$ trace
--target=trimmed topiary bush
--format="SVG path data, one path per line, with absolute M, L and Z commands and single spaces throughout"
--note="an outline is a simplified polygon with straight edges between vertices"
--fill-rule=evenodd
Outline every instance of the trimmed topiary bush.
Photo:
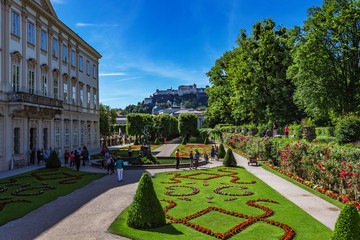
M 132 203 L 129 209 L 127 222 L 128 226 L 133 228 L 140 229 L 148 229 L 160 227 L 166 224 L 165 218 L 165 214 L 154 190 L 153 184 L 149 173 L 144 173 L 141 178 L 139 182 L 137 190 Z
M 46 164 L 46 168 L 60 168 L 61 166 L 61 162 L 58 157 L 56 152 L 54 150 L 50 155 L 50 156 Z
M 226 153 L 225 150 L 225 149 L 222 143 L 221 143 L 218 150 L 218 157 L 220 158 L 224 158 Z
M 204 143 L 205 145 L 209 144 L 209 140 L 208 137 L 205 137 Z
M 354 203 L 347 203 L 342 209 L 336 223 L 333 235 L 331 239 L 332 240 L 360 240 L 360 217 Z
M 154 143 L 156 145 L 160 145 L 161 143 L 159 139 L 157 137 Z
M 347 143 L 354 142 L 360 139 L 360 120 L 358 117 L 354 116 L 348 116 L 339 121 L 339 122 L 336 126 L 336 130 L 335 132 L 337 141 L 341 144 L 345 144 Z
M 134 145 L 140 145 L 137 138 L 135 138 Z
M 187 144 L 187 140 L 186 137 L 183 137 L 182 142 L 182 143 L 180 144 L 185 145 Z
M 227 151 L 223 161 L 223 165 L 227 167 L 233 167 L 237 166 L 237 162 L 236 162 L 235 158 L 231 149 L 227 149 L 229 150 Z

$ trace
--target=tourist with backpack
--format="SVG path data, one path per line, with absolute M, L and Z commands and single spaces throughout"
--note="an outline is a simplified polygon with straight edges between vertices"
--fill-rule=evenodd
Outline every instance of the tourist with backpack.
M 107 174 L 109 174 L 109 171 L 111 176 L 114 172 L 114 160 L 111 156 L 111 154 L 107 160 Z

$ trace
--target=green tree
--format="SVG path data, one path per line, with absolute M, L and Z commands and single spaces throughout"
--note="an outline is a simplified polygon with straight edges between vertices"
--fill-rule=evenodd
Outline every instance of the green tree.
M 161 114 L 154 117 L 154 132 L 158 135 L 159 135 L 163 137 L 171 137 L 172 135 L 176 135 L 176 133 L 173 128 L 175 127 L 172 125 L 176 125 L 176 129 L 177 127 L 177 120 L 175 117 L 171 116 L 168 114 Z
M 110 106 L 100 104 L 99 114 L 100 116 L 100 133 L 102 136 L 106 136 L 110 135 L 110 126 L 111 124 L 115 124 L 116 122 L 117 113 L 116 113 L 115 109 L 111 109 Z
M 232 51 L 228 51 L 223 54 L 223 56 L 216 60 L 215 64 L 210 70 L 207 74 L 211 86 L 205 90 L 209 96 L 208 103 L 208 107 L 206 111 L 206 116 L 204 126 L 213 128 L 216 124 L 221 123 L 232 123 L 233 119 L 231 113 L 233 110 L 232 106 L 230 103 L 230 96 L 232 95 L 231 82 L 228 76 L 229 65 L 230 61 L 233 57 L 234 53 Z
M 339 0 L 324 0 L 321 7 L 313 7 L 308 10 L 308 17 L 301 31 L 299 30 L 295 40 L 297 44 L 294 49 L 294 65 L 289 69 L 288 76 L 293 79 L 296 86 L 295 98 L 298 105 L 305 109 L 306 113 L 311 116 L 317 121 L 325 122 L 340 115 L 350 112 L 358 112 L 360 103 L 359 92 L 360 94 L 360 73 L 359 69 L 360 55 L 360 34 L 360 5 L 359 1 Z
M 289 30 L 281 26 L 277 26 L 273 20 L 270 18 L 255 23 L 253 27 L 252 32 L 248 37 L 245 30 L 241 30 L 237 41 L 238 47 L 234 49 L 234 56 L 230 64 L 229 75 L 231 79 L 232 90 L 231 103 L 233 106 L 232 116 L 236 125 L 247 123 L 262 123 L 275 122 L 280 125 L 292 122 L 300 117 L 298 109 L 293 100 L 294 87 L 291 79 L 287 78 L 286 74 L 288 67 L 292 64 L 292 60 L 290 52 L 291 47 L 289 44 Z
M 143 135 L 143 132 L 146 125 L 148 129 L 148 130 L 151 135 L 154 134 L 153 120 L 153 116 L 148 114 L 147 114 L 131 113 L 133 114 L 129 114 L 126 116 L 127 120 L 126 129 L 127 135 L 131 136 L 135 136 L 137 137 Z
M 196 114 L 192 113 L 181 113 L 179 116 L 178 120 L 179 122 L 179 133 L 183 136 L 187 138 L 191 136 L 192 135 L 197 135 L 198 131 L 197 128 L 197 124 L 198 118 Z

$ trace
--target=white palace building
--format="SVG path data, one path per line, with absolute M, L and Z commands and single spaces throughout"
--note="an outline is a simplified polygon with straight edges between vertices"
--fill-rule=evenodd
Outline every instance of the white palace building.
M 101 55 L 93 48 L 62 22 L 58 18 L 49 0 L 1 0 L 0 23 L 1 21 L 0 44 L 0 171 L 8 170 L 12 164 L 24 166 L 29 163 L 29 149 L 54 149 L 62 153 L 66 150 L 72 150 L 80 147 L 87 146 L 89 150 L 98 148 L 100 140 L 99 125 L 99 89 L 98 66 Z

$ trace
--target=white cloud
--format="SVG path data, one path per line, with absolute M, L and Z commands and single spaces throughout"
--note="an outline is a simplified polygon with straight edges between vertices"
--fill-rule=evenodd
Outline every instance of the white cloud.
M 128 74 L 121 72 L 117 72 L 119 73 L 99 73 L 99 76 L 123 76 Z
M 65 4 L 65 0 L 50 0 L 52 4 Z
M 79 27 L 116 27 L 119 25 L 115 24 L 101 24 L 85 23 L 76 23 L 76 26 Z M 61 1 L 63 0 L 58 0 Z
M 117 80 L 114 81 L 118 82 L 122 82 L 130 80 L 142 78 L 141 76 L 136 76 L 138 77 L 133 77 L 125 78 Z

